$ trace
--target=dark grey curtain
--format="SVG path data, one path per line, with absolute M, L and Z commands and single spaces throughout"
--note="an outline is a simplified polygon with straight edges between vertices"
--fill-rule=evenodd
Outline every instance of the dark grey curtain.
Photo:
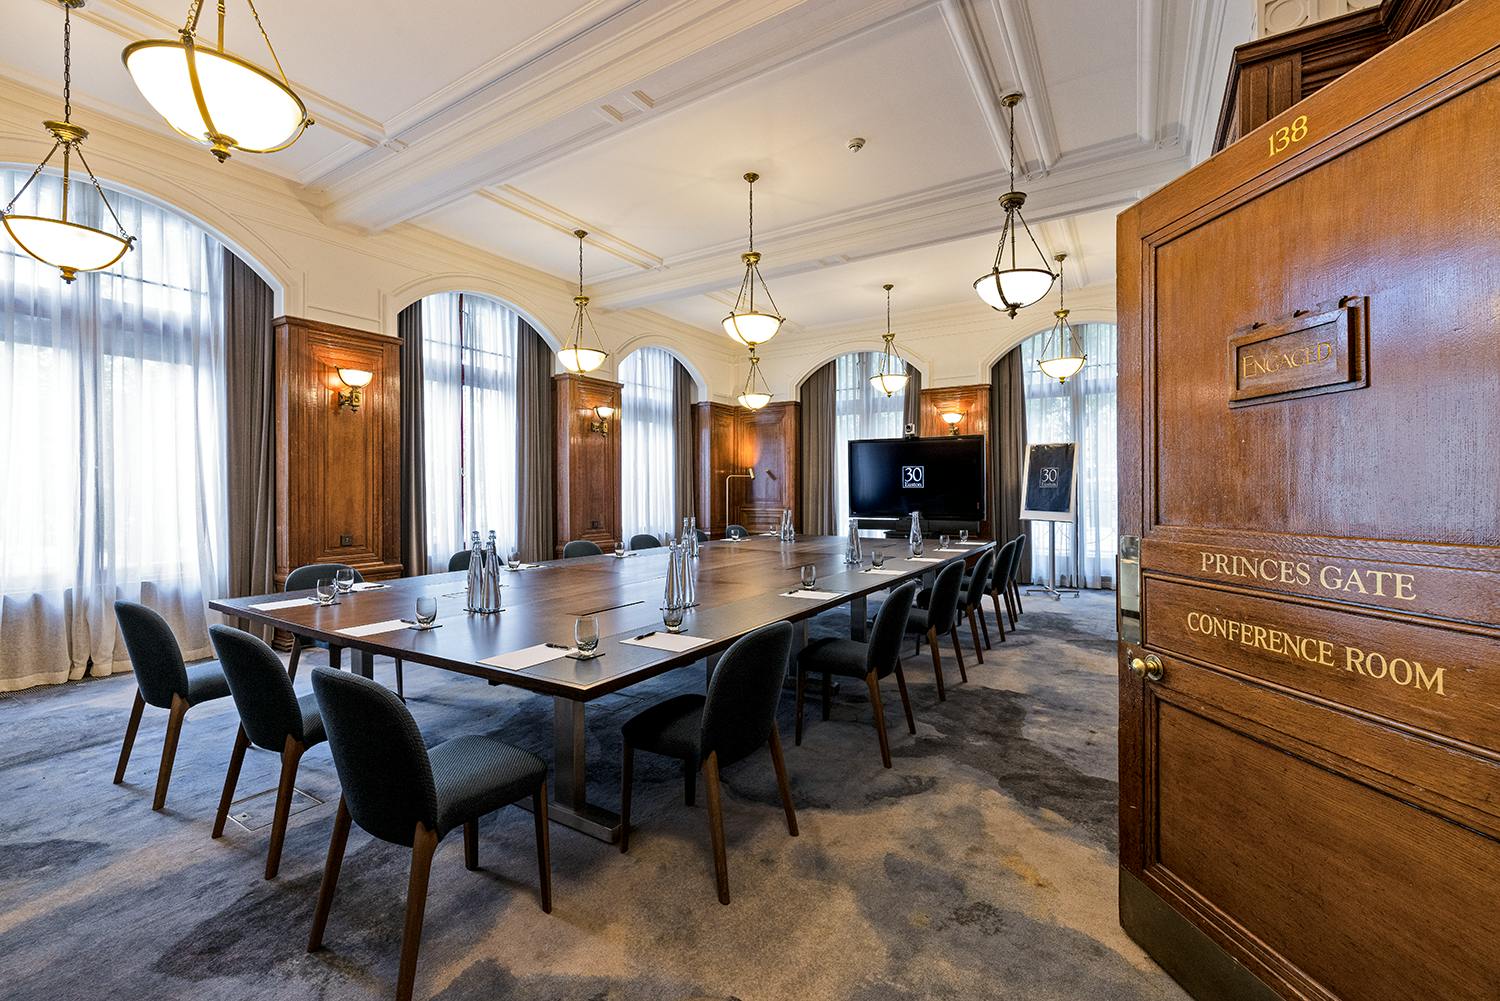
M 990 411 L 991 524 L 995 538 L 1003 542 L 1022 533 L 1024 526 L 1020 519 L 1023 464 L 1027 445 L 1024 385 L 1021 351 L 1019 346 L 1006 354 L 993 366 L 991 374 Z M 1030 557 L 1023 552 L 1017 579 L 1022 582 L 1029 582 Z
M 226 249 L 224 253 L 224 287 L 227 399 L 227 476 L 229 544 L 228 567 L 230 596 L 262 595 L 274 591 L 275 547 L 273 290 L 246 264 Z
M 522 558 L 529 561 L 551 560 L 554 556 L 555 538 L 554 479 L 555 449 L 553 374 L 553 354 L 545 340 L 522 318 L 518 339 L 518 374 L 517 381 L 518 415 L 519 537 L 519 548 Z
M 921 414 L 922 408 L 921 401 L 922 379 L 921 374 L 915 366 L 908 364 L 907 369 L 909 378 L 904 388 L 904 412 L 903 423 L 912 425 L 915 434 L 921 435 Z
M 841 513 L 834 510 L 836 499 L 835 465 L 837 362 L 829 362 L 806 379 L 800 388 L 802 523 L 797 529 L 808 536 L 838 534 Z
M 695 455 L 693 433 L 693 407 L 694 381 L 683 365 L 674 362 L 674 393 L 673 402 L 676 481 L 674 485 L 676 508 L 675 525 L 681 518 L 695 515 Z
M 426 522 L 424 411 L 424 390 L 422 304 L 418 300 L 398 314 L 398 333 L 401 340 L 401 492 L 402 558 L 406 575 L 422 575 L 439 569 L 429 565 Z

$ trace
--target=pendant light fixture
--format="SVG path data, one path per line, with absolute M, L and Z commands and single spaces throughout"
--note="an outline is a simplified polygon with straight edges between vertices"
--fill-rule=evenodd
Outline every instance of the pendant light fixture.
M 1064 290 L 1062 278 L 1062 265 L 1067 255 L 1059 252 L 1054 259 L 1058 262 L 1059 307 L 1054 314 L 1057 319 L 1044 344 L 1038 364 L 1042 372 L 1052 378 L 1056 378 L 1061 384 L 1081 370 L 1087 361 L 1081 341 L 1067 319 L 1069 313 L 1064 304 Z M 1054 340 L 1057 345 L 1057 356 L 1050 356 Z
M 874 387 L 889 397 L 906 386 L 909 376 L 907 364 L 893 344 L 895 336 L 891 328 L 891 293 L 893 285 L 889 283 L 883 285 L 886 295 L 886 331 L 884 335 L 884 347 L 877 366 L 877 372 L 869 380 Z
M 1005 214 L 996 255 L 991 270 L 974 281 L 973 287 L 982 300 L 996 310 L 1004 311 L 1013 319 L 1019 310 L 1042 299 L 1057 277 L 1047 266 L 1045 257 L 1025 221 L 1021 211 L 1026 199 L 1025 193 L 1015 190 L 1015 106 L 1023 99 L 1020 93 L 1012 93 L 1004 97 L 1000 103 L 1009 110 L 1010 189 L 999 198 Z M 1031 243 L 1042 267 L 1021 267 L 1018 263 L 1016 226 L 1018 222 Z
M 579 242 L 579 292 L 574 298 L 575 312 L 572 324 L 572 341 L 558 352 L 558 359 L 568 371 L 581 374 L 598 369 L 609 356 L 601 347 L 587 347 L 583 344 L 585 325 L 593 334 L 595 345 L 602 345 L 587 309 L 590 299 L 583 291 L 583 262 L 584 240 L 589 233 L 581 229 L 573 231 Z
M 65 15 L 63 39 L 63 80 L 64 112 L 63 121 L 48 120 L 43 124 L 55 139 L 54 146 L 0 214 L 0 220 L 11 237 L 26 254 L 43 263 L 59 269 L 64 282 L 72 283 L 79 271 L 98 271 L 112 266 L 133 246 L 134 237 L 127 234 L 82 153 L 81 145 L 88 135 L 87 130 L 71 122 L 71 10 L 84 6 L 84 0 L 59 0 Z M 58 218 L 11 214 L 15 204 L 61 148 L 62 152 L 62 185 L 61 208 Z M 71 160 L 76 155 L 119 233 L 111 233 L 68 220 L 71 180 Z
M 759 369 L 759 360 L 754 344 L 749 347 L 750 367 L 744 388 L 738 398 L 738 402 L 745 408 L 753 411 L 764 408 L 772 399 L 772 394 Z
M 200 47 L 196 35 L 204 0 L 192 0 L 186 22 L 177 39 L 142 40 L 128 45 L 121 54 L 125 65 L 143 96 L 174 130 L 192 141 L 207 146 L 221 163 L 228 159 L 232 150 L 253 153 L 273 153 L 291 146 L 313 122 L 302 100 L 292 89 L 252 1 L 245 1 L 275 66 L 276 74 L 224 50 L 226 0 L 218 0 L 218 38 L 216 47 Z
M 728 336 L 742 344 L 750 346 L 766 342 L 775 336 L 784 320 L 777 312 L 775 304 L 758 268 L 761 255 L 753 249 L 753 185 L 760 176 L 754 172 L 748 172 L 743 177 L 749 185 L 749 236 L 748 251 L 740 256 L 745 266 L 745 273 L 733 310 L 723 319 L 723 327 Z M 755 298 L 758 283 L 770 308 L 769 312 L 757 309 Z

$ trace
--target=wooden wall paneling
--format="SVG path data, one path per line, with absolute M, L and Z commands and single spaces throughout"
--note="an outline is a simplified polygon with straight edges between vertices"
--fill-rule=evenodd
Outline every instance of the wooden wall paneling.
M 736 414 L 741 408 L 709 401 L 694 404 L 696 515 L 701 528 L 716 536 L 721 536 L 729 519 L 725 518 L 725 477 L 731 473 L 744 472 L 743 466 L 736 469 L 737 455 Z
M 738 410 L 735 418 L 736 464 L 740 468 L 755 467 L 755 480 L 735 480 L 731 490 L 731 519 L 753 532 L 775 531 L 779 525 L 782 511 L 791 507 L 795 525 L 801 526 L 799 477 L 800 431 L 800 404 L 795 402 L 772 403 L 759 411 Z
M 559 557 L 566 542 L 586 538 L 608 551 L 620 537 L 622 520 L 621 499 L 622 465 L 619 431 L 622 386 L 618 383 L 569 373 L 554 376 L 556 435 L 556 552 Z M 595 406 L 612 406 L 615 412 L 608 422 L 607 434 L 592 431 Z
M 279 585 L 294 567 L 319 562 L 341 562 L 355 567 L 368 579 L 394 578 L 402 574 L 400 547 L 400 341 L 383 335 L 284 315 L 274 321 L 276 385 L 274 434 L 276 443 L 276 580 Z M 338 406 L 338 367 L 365 369 L 374 373 L 357 411 Z
M 919 434 L 924 437 L 945 436 L 951 434 L 951 428 L 939 417 L 943 412 L 957 411 L 965 414 L 965 418 L 958 426 L 960 435 L 981 435 L 984 440 L 985 472 L 986 480 L 984 495 L 987 503 L 991 498 L 990 480 L 997 473 L 989 467 L 993 451 L 990 436 L 990 407 L 991 385 L 987 384 L 928 389 L 923 389 Z M 981 521 L 979 531 L 982 538 L 991 534 L 991 512 L 987 511 L 987 517 Z M 1013 474 L 1019 479 L 1020 469 Z

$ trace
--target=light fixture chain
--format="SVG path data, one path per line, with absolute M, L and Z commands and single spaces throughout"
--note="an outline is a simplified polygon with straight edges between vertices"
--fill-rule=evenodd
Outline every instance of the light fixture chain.
M 1015 106 L 1012 102 L 1009 109 L 1009 190 L 1014 191 L 1015 186 Z
M 749 181 L 749 217 L 748 222 L 749 244 L 749 251 L 754 253 L 754 198 L 753 187 L 754 181 Z
M 106 196 L 94 173 L 84 157 L 81 148 L 75 148 L 74 151 L 78 156 L 99 196 L 101 201 L 113 220 L 121 237 L 132 244 L 135 238 L 129 235 Z
M 64 123 L 70 122 L 71 114 L 71 6 L 65 3 L 64 56 Z
M 1037 253 L 1041 258 L 1044 266 L 1046 262 L 1046 256 L 1042 251 L 1036 239 L 1029 229 L 1029 225 L 1025 222 L 1024 217 L 1018 210 L 1016 215 L 1020 218 L 1024 229 L 1033 246 Z M 1014 243 L 1013 245 L 1013 253 L 1014 251 Z
M 48 164 L 59 148 L 64 144 L 57 140 L 47 156 L 32 172 L 25 183 L 20 187 L 0 215 L 9 214 L 21 197 Z
M 579 295 L 583 295 L 584 279 L 584 238 L 579 236 L 579 265 L 578 269 L 579 275 Z
M 189 34 L 196 34 L 197 27 L 201 14 L 203 0 L 193 0 L 190 4 L 187 20 L 183 32 Z
M 290 89 L 290 83 L 286 75 L 257 11 L 254 4 L 253 0 L 247 0 L 247 4 L 269 52 L 284 84 Z

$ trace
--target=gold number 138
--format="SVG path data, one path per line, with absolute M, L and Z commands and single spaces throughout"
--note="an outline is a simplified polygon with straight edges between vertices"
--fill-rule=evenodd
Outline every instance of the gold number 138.
M 1284 126 L 1276 130 L 1268 137 L 1269 147 L 1269 155 L 1274 156 L 1286 150 L 1290 146 L 1303 140 L 1307 133 L 1307 117 L 1302 115 L 1293 120 L 1290 126 Z

